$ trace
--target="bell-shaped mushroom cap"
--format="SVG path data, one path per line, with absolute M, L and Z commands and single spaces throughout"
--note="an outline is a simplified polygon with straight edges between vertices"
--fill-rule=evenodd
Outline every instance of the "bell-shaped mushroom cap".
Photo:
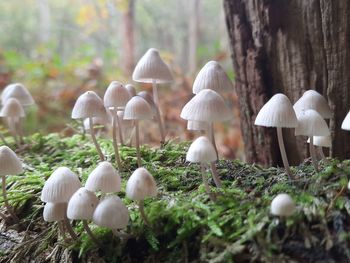
M 193 93 L 195 94 L 199 93 L 202 89 L 210 89 L 215 91 L 221 94 L 233 91 L 233 85 L 231 81 L 226 73 L 219 63 L 215 61 L 209 61 L 199 72 L 194 81 L 193 86 Z
M 103 199 L 98 205 L 94 212 L 93 217 L 93 222 L 97 225 L 102 227 L 106 227 L 112 229 L 121 229 L 126 227 L 129 221 L 129 213 L 127 207 L 123 203 L 121 199 L 117 196 L 113 195 L 114 196 L 109 196 Z
M 207 131 L 208 129 L 208 123 L 206 122 L 200 121 L 196 121 L 188 120 L 187 125 L 187 130 L 202 131 Z
M 278 194 L 273 200 L 271 203 L 271 214 L 279 216 L 289 216 L 293 214 L 295 210 L 295 204 L 293 200 L 288 194 L 282 193 L 283 194 Z
M 23 172 L 22 163 L 14 152 L 7 146 L 0 146 L 0 176 L 12 175 L 16 175 L 21 173 Z
M 214 122 L 225 121 L 231 119 L 233 114 L 231 113 L 229 108 L 226 105 L 222 97 L 216 92 L 212 90 L 208 89 L 202 90 L 189 101 L 183 108 L 181 112 L 180 117 L 186 120 L 202 121 L 207 122 Z
M 169 68 L 161 58 L 157 49 L 151 48 L 144 55 L 138 62 L 134 70 L 132 77 L 134 81 L 146 83 L 151 83 L 154 81 L 157 83 L 167 83 L 173 81 L 173 77 L 171 73 Z
M 154 113 L 157 111 L 157 106 L 154 101 L 152 95 L 151 95 L 146 91 L 142 91 L 138 93 L 137 96 L 139 96 L 146 100 L 151 107 Z
M 19 101 L 15 98 L 9 98 L 5 103 L 0 112 L 0 117 L 23 117 L 25 116 L 25 112 L 22 106 Z
M 125 88 L 128 90 L 130 97 L 136 96 L 136 91 L 135 87 L 131 84 L 126 84 Z
M 269 127 L 293 128 L 297 126 L 298 124 L 296 115 L 292 105 L 288 97 L 283 94 L 275 94 L 261 109 L 258 114 L 255 120 L 255 125 Z
M 24 85 L 20 83 L 15 83 L 8 85 L 4 90 L 1 95 L 1 101 L 3 105 L 4 105 L 6 101 L 10 98 L 15 98 L 19 101 L 22 106 L 29 106 L 35 104 L 33 97 L 31 95 Z
M 145 168 L 142 167 L 135 170 L 127 182 L 126 189 L 126 196 L 133 200 L 142 200 L 146 198 L 147 197 L 153 197 L 157 195 L 157 188 L 156 183 L 153 177 Z
M 99 191 L 106 193 L 119 192 L 121 188 L 121 179 L 117 171 L 112 165 L 112 164 L 106 161 L 99 163 L 97 167 L 91 172 L 87 180 L 85 185 L 86 189 L 87 189 L 94 192 Z
M 348 183 L 348 190 L 350 190 L 350 180 Z
M 124 119 L 124 111 L 118 111 L 117 115 L 118 115 L 119 120 L 122 124 L 123 128 L 129 128 L 133 127 L 133 120 L 128 120 Z
M 346 130 L 350 130 L 350 111 L 349 111 L 343 121 L 341 127 L 341 129 Z
M 68 202 L 71 197 L 81 186 L 78 176 L 74 173 L 67 167 L 58 167 L 52 174 L 45 183 L 41 195 L 41 200 L 44 202 L 60 203 L 64 203 Z
M 330 148 L 332 143 L 331 140 L 331 139 L 330 135 L 326 136 L 313 136 L 313 144 L 316 146 Z M 307 143 L 310 143 L 310 138 L 308 138 Z
M 112 108 L 117 107 L 115 108 L 123 109 L 131 97 L 128 90 L 123 86 L 123 84 L 117 81 L 112 81 L 108 87 L 105 93 L 104 98 L 104 106 L 107 108 Z
M 67 203 L 50 203 L 50 202 L 45 204 L 43 213 L 43 217 L 46 222 L 52 222 L 64 220 L 66 217 L 67 207 Z
M 313 90 L 307 90 L 299 100 L 295 103 L 293 107 L 295 111 L 298 115 L 301 111 L 312 109 L 318 112 L 323 118 L 327 119 L 331 118 L 332 114 L 332 112 L 330 108 L 326 99 L 320 94 L 317 91 Z
M 298 119 L 298 125 L 295 129 L 295 134 L 296 136 L 301 135 L 310 136 L 308 137 L 315 136 L 326 136 L 330 135 L 330 132 L 326 122 L 325 121 L 322 117 L 317 111 L 311 109 L 309 110 L 303 111 L 299 113 L 297 117 Z
M 202 136 L 200 137 L 199 137 L 192 143 L 187 152 L 186 159 L 186 160 L 190 162 L 203 163 L 209 163 L 214 161 L 217 160 L 217 155 L 214 147 L 207 137 L 203 136 Z
M 88 91 L 81 95 L 80 95 L 76 102 L 72 111 L 72 118 L 75 119 L 94 117 L 97 117 L 106 118 L 106 111 L 101 98 L 93 91 Z
M 93 214 L 99 202 L 99 201 L 94 192 L 92 192 L 83 187 L 82 187 L 74 193 L 70 199 L 68 203 L 67 212 L 67 216 L 69 219 L 76 220 L 89 220 L 93 218 Z
M 124 119 L 127 120 L 140 120 L 151 119 L 153 118 L 153 114 L 151 106 L 150 106 L 146 100 L 139 96 L 135 96 L 130 99 L 125 108 L 124 113 Z

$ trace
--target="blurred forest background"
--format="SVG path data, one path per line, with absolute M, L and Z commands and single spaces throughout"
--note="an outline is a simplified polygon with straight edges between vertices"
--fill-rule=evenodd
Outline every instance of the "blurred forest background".
M 192 96 L 192 83 L 199 70 L 208 60 L 218 60 L 234 81 L 222 2 L 215 0 L 50 0 L 12 0 L 0 2 L 0 86 L 1 90 L 10 82 L 21 82 L 29 89 L 37 102 L 25 124 L 26 132 L 31 133 L 39 131 L 43 133 L 60 132 L 69 137 L 80 126 L 72 121 L 70 117 L 72 107 L 77 97 L 86 90 L 94 90 L 102 96 L 109 83 L 113 80 L 134 84 L 137 90 L 151 90 L 151 86 L 133 83 L 130 77 L 135 64 L 148 48 L 153 47 L 159 49 L 162 56 L 170 66 L 175 76 L 175 83 L 160 88 L 161 107 L 166 119 L 168 138 L 191 139 L 196 134 L 186 131 L 186 122 L 178 117 L 182 107 Z M 235 96 L 233 92 L 226 100 L 233 108 L 233 121 L 224 125 L 219 125 L 215 128 L 220 131 L 217 136 L 219 150 L 227 158 L 243 158 L 242 144 Z M 150 143 L 158 141 L 157 125 L 153 124 L 151 129 L 144 130 L 143 141 Z

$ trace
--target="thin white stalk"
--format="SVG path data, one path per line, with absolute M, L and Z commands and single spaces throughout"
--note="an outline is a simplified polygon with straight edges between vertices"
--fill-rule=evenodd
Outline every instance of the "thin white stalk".
M 293 177 L 293 176 L 290 169 L 289 163 L 287 157 L 285 148 L 283 138 L 282 128 L 281 127 L 277 127 L 277 132 L 278 142 L 282 159 L 286 172 L 290 179 L 294 178 Z
M 120 158 L 118 145 L 117 138 L 117 118 L 118 118 L 117 114 L 117 110 L 116 109 L 113 111 L 112 118 L 112 126 L 113 132 L 112 130 L 113 144 L 115 154 L 115 158 L 119 172 L 121 169 L 121 162 Z
M 210 165 L 212 173 L 213 179 L 215 183 L 215 185 L 219 188 L 223 187 L 222 186 L 222 183 L 219 177 L 216 166 L 215 162 L 211 162 Z
M 78 238 L 78 237 L 75 232 L 68 219 L 67 217 L 64 221 L 66 228 L 68 232 L 72 238 L 73 240 L 77 240 Z
M 309 147 L 312 160 L 313 165 L 316 171 L 317 173 L 318 171 L 318 164 L 316 156 L 315 149 L 313 142 L 313 136 L 310 136 L 310 140 Z
M 88 224 L 87 220 L 83 220 L 83 226 L 85 230 L 89 236 L 93 241 L 95 243 L 96 243 L 99 247 L 100 243 L 93 233 L 92 232 Z
M 92 117 L 89 117 L 89 127 L 91 136 L 94 144 L 99 155 L 101 161 L 104 161 L 105 159 L 105 158 L 99 145 L 97 141 L 95 136 L 94 129 L 93 121 Z
M 140 200 L 139 203 L 139 209 L 141 216 L 141 217 L 145 223 L 146 225 L 150 227 L 151 225 L 145 213 L 144 208 L 144 200 Z
M 156 107 L 156 111 L 158 123 L 161 135 L 161 143 L 164 143 L 165 141 L 165 132 L 164 123 L 162 117 L 162 115 L 159 103 L 159 98 L 157 85 L 156 80 L 153 79 L 152 81 L 153 95 L 153 99 Z
M 205 164 L 201 163 L 200 164 L 201 173 L 202 177 L 203 183 L 205 187 L 206 191 L 209 196 L 210 200 L 214 201 L 214 199 L 211 193 L 210 189 L 206 176 L 206 168 Z
M 326 159 L 326 157 L 323 151 L 323 149 L 320 145 L 320 147 L 318 147 L 318 151 L 323 161 L 327 160 Z
M 123 126 L 122 122 L 119 117 L 117 113 L 119 112 L 117 110 L 116 113 L 116 117 L 118 126 L 119 138 L 121 145 L 124 145 L 123 130 Z
M 157 106 L 158 108 L 159 106 L 159 102 L 158 91 L 157 84 L 155 79 L 153 79 L 152 82 L 153 93 L 153 97 L 154 101 Z
M 136 133 L 135 137 L 136 139 L 136 143 L 137 159 L 138 167 L 141 167 L 142 165 L 141 159 L 140 146 L 139 129 L 139 125 L 138 120 L 135 120 L 135 129 Z
M 207 134 L 209 139 L 212 143 L 214 147 L 216 154 L 216 155 L 218 159 L 218 152 L 215 140 L 214 131 L 214 127 L 212 122 L 208 122 L 208 127 Z

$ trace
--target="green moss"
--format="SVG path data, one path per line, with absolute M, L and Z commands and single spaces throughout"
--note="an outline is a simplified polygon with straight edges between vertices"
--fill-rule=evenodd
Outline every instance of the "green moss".
M 124 232 L 130 235 L 127 239 L 114 236 L 110 230 L 91 225 L 93 232 L 103 244 L 99 249 L 85 233 L 79 221 L 73 226 L 80 237 L 76 243 L 65 243 L 62 239 L 57 240 L 57 224 L 47 224 L 41 218 L 43 206 L 40 200 L 40 192 L 45 181 L 56 167 L 66 166 L 76 172 L 84 184 L 88 175 L 96 166 L 99 160 L 97 153 L 88 136 L 75 135 L 69 138 L 61 138 L 56 133 L 45 136 L 36 134 L 26 139 L 27 147 L 17 153 L 26 165 L 24 175 L 8 176 L 9 200 L 16 208 L 22 223 L 16 227 L 19 233 L 30 233 L 26 239 L 26 245 L 20 244 L 9 250 L 0 249 L 1 261 L 15 258 L 26 259 L 35 257 L 40 262 L 55 249 L 52 255 L 61 255 L 65 252 L 77 261 L 83 262 L 98 257 L 104 258 L 106 262 L 140 262 L 145 261 L 168 262 L 200 261 L 223 262 L 244 262 L 248 259 L 263 262 L 281 262 L 292 260 L 299 262 L 313 262 L 319 260 L 345 262 L 350 261 L 349 238 L 347 232 L 349 225 L 350 200 L 345 190 L 350 174 L 350 161 L 328 160 L 327 164 L 321 162 L 321 171 L 317 174 L 308 162 L 292 168 L 297 180 L 290 181 L 282 169 L 274 168 L 265 169 L 257 165 L 251 165 L 236 161 L 219 161 L 217 166 L 224 185 L 224 189 L 215 189 L 211 177 L 209 181 L 217 197 L 215 202 L 209 200 L 202 183 L 198 165 L 185 163 L 185 154 L 190 143 L 167 142 L 160 150 L 142 146 L 143 165 L 154 175 L 159 187 L 159 194 L 156 198 L 145 200 L 145 210 L 153 228 L 146 227 L 140 217 L 137 207 L 132 201 L 125 198 L 125 183 L 137 165 L 135 148 L 121 147 L 123 190 L 118 194 L 128 206 L 130 213 L 130 223 Z M 298 205 L 297 213 L 286 220 L 272 217 L 269 213 L 269 205 L 274 196 L 282 192 L 290 193 Z M 110 140 L 99 139 L 108 161 L 114 162 L 113 145 Z

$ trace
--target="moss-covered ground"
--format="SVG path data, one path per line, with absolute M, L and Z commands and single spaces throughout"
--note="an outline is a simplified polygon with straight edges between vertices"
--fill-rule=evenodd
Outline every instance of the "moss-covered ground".
M 219 161 L 217 166 L 224 185 L 223 189 L 217 190 L 210 179 L 213 191 L 216 191 L 217 198 L 215 202 L 211 201 L 205 192 L 197 165 L 186 163 L 185 156 L 189 143 L 168 142 L 162 149 L 142 148 L 143 165 L 155 176 L 159 189 L 157 198 L 145 200 L 145 210 L 151 223 L 151 228 L 147 227 L 141 219 L 136 205 L 125 197 L 124 189 L 127 179 L 136 168 L 136 153 L 134 148 L 121 147 L 123 188 L 119 195 L 130 210 L 130 223 L 124 232 L 130 234 L 128 238 L 115 237 L 110 230 L 90 225 L 103 246 L 97 247 L 89 238 L 83 230 L 80 222 L 75 222 L 74 227 L 80 237 L 77 242 L 65 241 L 59 236 L 57 223 L 45 223 L 42 218 L 43 204 L 39 199 L 42 186 L 54 169 L 60 166 L 67 166 L 77 173 L 83 183 L 98 162 L 98 156 L 88 136 L 76 135 L 70 138 L 61 138 L 56 134 L 45 136 L 37 134 L 26 138 L 26 148 L 16 152 L 25 164 L 25 174 L 7 177 L 9 198 L 21 220 L 19 224 L 8 226 L 2 225 L 0 236 L 0 262 L 350 262 L 350 242 L 349 238 L 350 218 L 350 197 L 346 187 L 350 174 L 350 161 L 329 160 L 325 163 L 321 162 L 321 170 L 317 174 L 308 161 L 292 169 L 296 177 L 296 181 L 289 181 L 282 169 L 274 168 L 267 169 L 237 161 Z M 279 219 L 269 214 L 269 205 L 275 195 L 282 192 L 289 193 L 297 204 L 297 212 L 289 219 Z M 100 138 L 100 142 L 109 162 L 114 162 L 112 142 Z

